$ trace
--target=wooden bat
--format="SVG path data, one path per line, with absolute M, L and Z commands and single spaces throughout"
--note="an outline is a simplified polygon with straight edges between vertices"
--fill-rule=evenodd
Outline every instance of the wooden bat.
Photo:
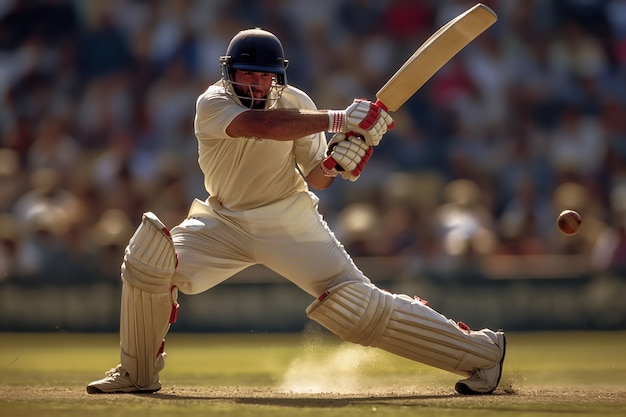
M 454 18 L 439 29 L 421 45 L 407 61 L 397 71 L 376 94 L 377 104 L 389 111 L 396 111 L 412 96 L 442 67 L 466 46 L 497 21 L 497 16 L 491 9 L 483 4 L 479 3 L 468 10 Z
M 396 111 L 412 96 L 442 67 L 474 39 L 496 22 L 497 16 L 490 8 L 479 3 L 445 24 L 426 40 L 376 94 L 376 104 L 390 112 Z M 328 156 L 322 164 L 328 169 L 336 168 L 339 172 L 344 170 L 332 157 Z

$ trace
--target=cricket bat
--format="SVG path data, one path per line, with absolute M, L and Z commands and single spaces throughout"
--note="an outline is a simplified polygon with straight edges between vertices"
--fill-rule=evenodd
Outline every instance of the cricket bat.
M 395 112 L 412 96 L 440 69 L 466 46 L 497 21 L 497 16 L 491 9 L 483 4 L 479 3 L 468 10 L 454 18 L 431 35 L 380 89 L 376 94 L 377 104 L 389 112 Z M 329 156 L 324 160 L 324 166 L 328 169 L 335 168 L 340 171 L 344 170 Z
M 376 94 L 377 104 L 391 112 L 396 111 L 412 96 L 441 68 L 466 46 L 497 21 L 497 16 L 491 9 L 483 4 L 479 3 L 445 24 L 426 40 Z

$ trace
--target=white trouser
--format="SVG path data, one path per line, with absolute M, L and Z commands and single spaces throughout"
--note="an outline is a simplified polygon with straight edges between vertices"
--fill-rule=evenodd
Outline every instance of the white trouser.
M 262 264 L 289 280 L 312 296 L 317 297 L 335 282 L 351 280 L 367 280 L 351 259 L 317 210 L 318 197 L 309 193 L 298 193 L 276 203 L 259 208 L 235 212 L 225 208 L 212 196 L 207 203 L 196 200 L 192 206 L 188 219 L 172 229 L 172 236 L 179 260 L 173 282 L 183 294 L 197 294 L 215 286 L 251 265 Z

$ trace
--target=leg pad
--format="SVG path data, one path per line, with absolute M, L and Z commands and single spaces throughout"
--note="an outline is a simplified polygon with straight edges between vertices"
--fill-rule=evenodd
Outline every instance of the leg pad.
M 178 290 L 170 284 L 176 267 L 176 256 L 172 240 L 168 230 L 153 213 L 145 213 L 141 224 L 127 246 L 121 270 L 122 285 L 120 331 L 121 364 L 138 388 L 150 386 L 158 382 L 158 372 L 164 368 L 165 353 L 163 351 L 163 343 L 171 323 L 175 321 L 178 305 L 177 300 Z
M 456 322 L 448 319 L 429 307 L 421 300 L 380 290 L 372 284 L 363 282 L 351 282 L 340 284 L 323 295 L 307 308 L 307 315 L 340 337 L 344 340 L 368 346 L 374 346 L 410 359 L 465 376 L 478 369 L 494 366 L 500 359 L 500 349 L 485 331 L 470 331 L 459 327 Z

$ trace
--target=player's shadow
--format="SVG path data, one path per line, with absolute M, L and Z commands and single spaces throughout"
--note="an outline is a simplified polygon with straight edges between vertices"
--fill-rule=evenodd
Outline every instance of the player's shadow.
M 240 398 L 235 400 L 237 403 L 249 405 L 264 405 L 269 406 L 292 407 L 334 408 L 339 407 L 345 407 L 355 405 L 404 405 L 406 406 L 415 404 L 421 401 L 436 399 L 450 398 L 450 395 L 417 395 L 413 396 L 380 396 L 358 397 L 344 397 L 337 396 L 330 398 L 313 397 L 291 398 Z
M 457 397 L 467 397 L 457 394 L 424 395 L 384 395 L 356 396 L 333 394 L 325 397 L 323 393 L 318 396 L 299 396 L 295 395 L 291 396 L 234 396 L 215 395 L 195 396 L 158 393 L 151 395 L 162 400 L 175 401 L 205 401 L 209 403 L 232 403 L 250 405 L 258 405 L 288 407 L 312 407 L 317 408 L 344 407 L 356 405 L 396 405 L 405 406 L 418 405 L 422 402 L 430 400 L 449 399 Z M 505 392 L 496 392 L 492 395 L 510 395 Z

